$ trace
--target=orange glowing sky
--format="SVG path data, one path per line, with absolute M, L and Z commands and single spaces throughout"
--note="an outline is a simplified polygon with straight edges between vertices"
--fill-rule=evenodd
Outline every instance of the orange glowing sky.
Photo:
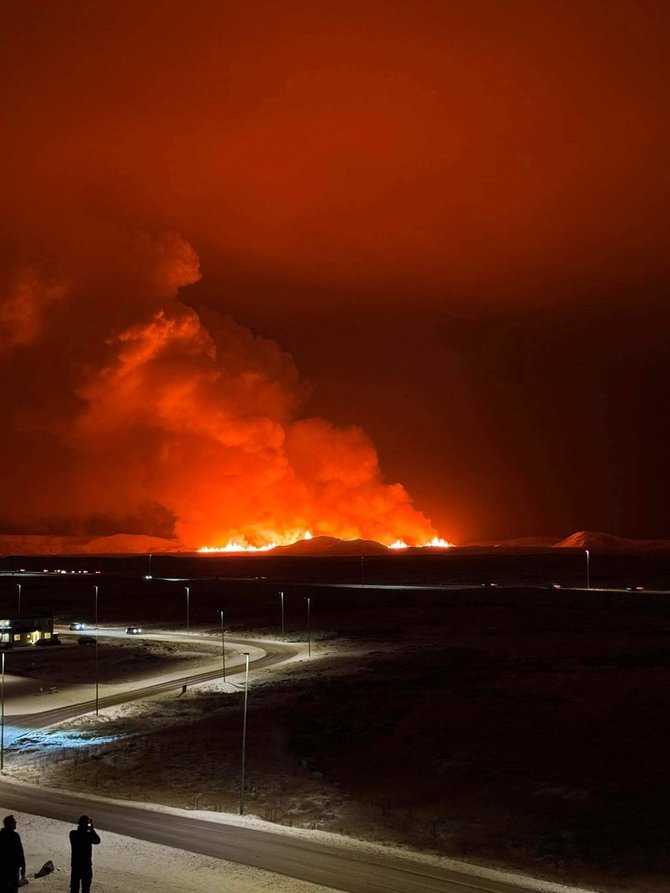
M 194 545 L 237 537 L 260 543 L 284 530 L 422 542 L 438 533 L 454 541 L 599 528 L 630 536 L 670 536 L 660 482 L 667 476 L 665 459 L 668 304 L 668 47 L 670 9 L 662 2 L 555 3 L 542 0 L 267 2 L 45 3 L 30 0 L 7 5 L 0 69 L 0 97 L 5 117 L 0 203 L 6 228 L 0 244 L 0 361 L 3 371 L 0 530 L 15 532 L 142 532 L 180 536 Z

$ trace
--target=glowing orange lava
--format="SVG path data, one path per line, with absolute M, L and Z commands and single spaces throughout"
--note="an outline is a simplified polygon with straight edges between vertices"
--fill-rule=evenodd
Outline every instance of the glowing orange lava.
M 290 535 L 277 537 L 275 541 L 260 546 L 256 546 L 248 543 L 243 537 L 238 540 L 229 540 L 225 546 L 208 546 L 199 548 L 197 551 L 201 553 L 220 553 L 243 552 L 261 552 L 268 551 L 278 546 L 290 545 L 296 542 L 312 539 L 312 535 L 308 530 L 300 535 Z
M 198 553 L 252 553 L 269 551 L 278 546 L 292 545 L 297 542 L 313 539 L 311 532 L 307 531 L 300 535 L 277 536 L 275 541 L 260 546 L 250 545 L 244 537 L 237 540 L 230 540 L 223 546 L 205 546 L 198 549 Z M 442 538 L 435 536 L 428 542 L 416 544 L 417 548 L 450 548 L 455 545 Z M 396 540 L 386 548 L 397 550 L 409 548 L 409 544 L 400 540 Z
M 435 536 L 429 541 L 417 544 L 415 547 L 422 548 L 450 548 L 454 546 L 454 544 L 442 538 Z M 408 548 L 411 545 L 401 540 L 396 540 L 387 547 L 390 549 L 398 550 Z

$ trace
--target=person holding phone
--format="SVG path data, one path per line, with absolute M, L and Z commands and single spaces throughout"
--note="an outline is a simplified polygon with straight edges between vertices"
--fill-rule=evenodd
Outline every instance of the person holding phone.
M 82 815 L 79 820 L 77 828 L 69 832 L 69 836 L 71 847 L 71 870 L 70 893 L 90 893 L 93 874 L 92 865 L 92 846 L 100 844 L 100 838 L 94 829 L 92 821 L 87 815 Z

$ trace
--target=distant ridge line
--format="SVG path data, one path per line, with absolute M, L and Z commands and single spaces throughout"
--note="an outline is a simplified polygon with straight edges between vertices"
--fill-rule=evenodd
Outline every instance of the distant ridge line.
M 646 540 L 626 538 L 600 532 L 580 531 L 562 539 L 554 536 L 525 537 L 496 541 L 476 542 L 444 548 L 436 547 L 409 547 L 405 549 L 391 550 L 379 542 L 366 539 L 343 540 L 333 536 L 316 536 L 309 540 L 302 540 L 287 546 L 279 546 L 266 552 L 254 552 L 250 555 L 289 556 L 367 556 L 392 554 L 445 554 L 453 550 L 524 549 L 546 550 L 551 549 L 579 549 L 605 553 L 653 552 L 657 553 L 670 552 L 670 540 Z M 118 534 L 101 537 L 32 535 L 26 534 L 8 535 L 0 535 L 0 554 L 7 556 L 68 555 L 126 555 L 195 553 L 195 549 L 185 546 L 179 540 L 133 534 Z M 242 553 L 224 552 L 215 555 L 233 557 Z

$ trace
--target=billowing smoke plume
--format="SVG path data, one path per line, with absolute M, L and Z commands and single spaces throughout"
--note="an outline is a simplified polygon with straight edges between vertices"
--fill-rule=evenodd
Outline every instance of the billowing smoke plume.
M 0 521 L 2 532 L 103 535 L 117 532 L 177 536 L 186 547 L 223 544 L 230 540 L 257 545 L 294 538 L 303 532 L 423 543 L 436 533 L 425 517 L 414 509 L 403 486 L 383 483 L 374 446 L 360 427 L 338 428 L 319 418 L 299 418 L 303 391 L 293 360 L 272 341 L 259 337 L 229 317 L 197 313 L 179 298 L 179 289 L 199 280 L 199 261 L 191 246 L 177 235 L 105 234 L 90 233 L 51 259 L 42 255 L 39 263 L 24 257 L 4 280 L 0 305 L 0 361 L 4 378 Z

